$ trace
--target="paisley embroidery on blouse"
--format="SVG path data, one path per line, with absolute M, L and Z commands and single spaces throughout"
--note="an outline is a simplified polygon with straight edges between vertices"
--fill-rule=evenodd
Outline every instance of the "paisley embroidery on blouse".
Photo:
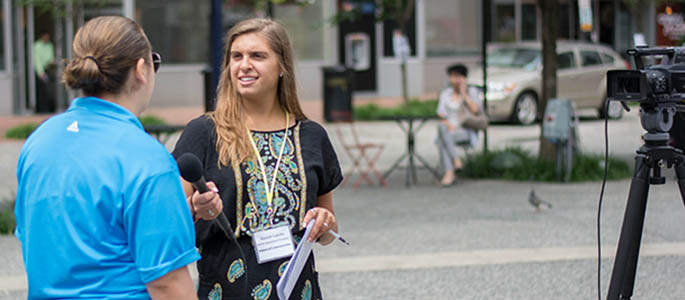
M 302 300 L 311 300 L 312 294 L 312 286 L 310 281 L 308 280 L 306 280 L 304 286 L 302 290 L 301 299 Z
M 240 235 L 244 220 L 242 214 L 243 214 L 242 205 L 243 184 L 242 175 L 240 168 L 240 164 L 236 162 L 231 163 L 236 183 L 236 219 L 238 224 L 235 229 L 234 232 L 236 239 Z
M 219 283 L 215 283 L 214 288 L 209 292 L 208 296 L 208 300 L 221 300 L 222 298 L 222 289 L 220 284 Z
M 252 295 L 253 299 L 257 300 L 261 300 L 268 299 L 271 294 L 272 286 L 271 282 L 269 280 L 265 280 L 254 288 L 253 287 Z
M 282 276 L 289 263 L 289 260 L 287 260 L 281 264 L 278 269 L 278 273 L 279 277 L 283 277 Z
M 284 131 L 270 132 L 252 132 L 252 137 L 264 163 L 268 179 L 271 180 L 275 171 L 276 177 L 273 199 L 273 212 L 270 216 L 267 212 L 269 208 L 266 195 L 266 186 L 263 181 L 263 175 L 258 162 L 253 158 L 245 162 L 241 166 L 244 170 L 247 177 L 245 182 L 248 200 L 244 204 L 241 197 L 237 197 L 237 216 L 241 223 L 239 227 L 240 232 L 251 236 L 252 232 L 259 229 L 265 229 L 275 225 L 286 223 L 292 228 L 298 223 L 298 217 L 302 220 L 305 213 L 300 211 L 306 201 L 306 185 L 299 141 L 299 132 L 300 122 L 292 130 L 288 130 L 288 137 L 284 140 Z M 277 171 L 275 167 L 281 147 L 285 141 L 282 159 Z M 237 188 L 242 191 L 242 185 L 238 184 Z M 234 168 L 234 173 L 239 171 Z
M 298 235 L 293 235 L 294 243 L 296 247 L 297 247 L 302 239 L 302 236 Z
M 240 277 L 245 273 L 245 268 L 244 263 L 242 259 L 237 259 L 239 260 L 236 260 L 229 266 L 227 274 L 227 278 L 230 283 L 233 283 Z
M 300 176 L 301 183 L 300 196 L 300 201 L 298 204 L 297 208 L 300 212 L 299 221 L 301 229 L 305 228 L 304 227 L 304 222 L 303 222 L 306 211 L 307 210 L 306 205 L 307 197 L 306 199 L 307 183 L 303 160 L 301 149 L 301 147 L 297 147 L 296 151 L 297 155 L 297 163 L 300 169 L 299 173 L 304 175 Z M 301 145 L 300 138 L 300 128 L 299 124 L 294 130 L 294 137 L 296 145 Z

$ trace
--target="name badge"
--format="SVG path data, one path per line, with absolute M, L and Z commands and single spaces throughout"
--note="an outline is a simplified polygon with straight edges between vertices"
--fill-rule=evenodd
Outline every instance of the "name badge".
M 275 227 L 265 230 L 253 232 L 252 239 L 256 254 L 257 262 L 260 264 L 287 257 L 292 256 L 294 252 L 294 245 L 291 231 L 288 225 Z

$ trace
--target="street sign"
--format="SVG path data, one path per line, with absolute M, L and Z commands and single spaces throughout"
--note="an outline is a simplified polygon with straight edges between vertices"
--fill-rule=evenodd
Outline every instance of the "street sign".
M 592 12 L 590 4 L 590 0 L 578 0 L 580 27 L 581 31 L 586 32 L 591 32 L 593 28 Z

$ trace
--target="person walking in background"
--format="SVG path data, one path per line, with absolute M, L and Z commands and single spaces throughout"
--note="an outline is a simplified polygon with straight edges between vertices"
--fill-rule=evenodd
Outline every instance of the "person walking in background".
M 224 204 L 225 213 L 233 227 L 237 244 L 223 234 L 216 224 L 203 221 L 196 222 L 197 244 L 204 257 L 198 262 L 199 282 L 198 296 L 202 299 L 277 299 L 276 284 L 289 262 L 289 256 L 260 261 L 255 251 L 264 252 L 252 244 L 255 235 L 270 236 L 271 232 L 282 230 L 299 242 L 309 221 L 315 220 L 309 239 L 327 245 L 335 239 L 328 231 L 337 231 L 338 225 L 333 208 L 333 191 L 342 181 L 341 168 L 327 133 L 321 125 L 307 119 L 302 111 L 297 94 L 292 50 L 286 31 L 280 23 L 266 19 L 250 19 L 237 24 L 229 31 L 225 40 L 227 44 L 219 83 L 216 110 L 191 121 L 184 130 L 172 154 L 176 157 L 188 152 L 195 154 L 203 162 L 205 178 L 215 181 Z M 314 263 L 314 256 L 310 255 L 291 295 L 291 299 L 322 299 Z M 183 182 L 187 196 L 193 191 L 191 184 Z M 288 239 L 285 246 L 289 246 L 293 243 Z
M 46 32 L 42 32 L 39 39 L 34 42 L 33 51 L 33 59 L 36 81 L 36 112 L 46 113 L 47 112 L 55 112 L 55 105 L 54 96 L 51 90 L 51 79 L 48 70 L 50 66 L 54 65 L 55 61 L 54 51 L 54 47 L 50 40 L 50 35 Z
M 146 133 L 137 117 L 148 106 L 155 83 L 155 75 L 162 58 L 151 50 L 151 45 L 141 27 L 132 20 L 117 16 L 95 17 L 78 30 L 73 43 L 73 57 L 64 68 L 63 81 L 67 87 L 82 90 L 85 97 L 75 99 L 67 111 L 44 122 L 26 141 L 20 154 L 17 167 L 18 190 L 15 212 L 17 226 L 14 234 L 20 240 L 28 281 L 28 299 L 76 298 L 109 299 L 196 299 L 193 283 L 186 266 L 201 258 L 194 245 L 195 236 L 190 210 L 182 189 L 178 168 L 169 152 L 158 142 Z M 223 207 L 215 192 L 194 195 L 196 201 L 217 211 Z
M 464 65 L 458 64 L 448 66 L 447 73 L 449 80 L 450 86 L 440 93 L 437 111 L 440 122 L 438 128 L 438 145 L 443 166 L 444 174 L 440 183 L 443 186 L 448 186 L 454 183 L 456 176 L 454 172 L 462 168 L 463 164 L 457 153 L 457 141 L 468 140 L 472 138 L 473 131 L 462 127 L 467 114 L 476 114 L 480 109 L 479 97 L 477 89 L 473 88 L 467 88 L 466 79 L 468 74 L 468 70 Z

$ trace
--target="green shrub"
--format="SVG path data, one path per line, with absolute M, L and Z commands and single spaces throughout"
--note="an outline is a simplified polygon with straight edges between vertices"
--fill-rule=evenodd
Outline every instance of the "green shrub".
M 604 167 L 604 156 L 600 155 L 581 155 L 575 157 L 573 171 L 571 174 L 571 181 L 595 181 L 602 180 Z M 609 157 L 607 173 L 607 180 L 629 178 L 632 176 L 632 171 L 629 165 L 625 161 Z
M 554 162 L 544 161 L 539 160 L 528 152 L 519 148 L 506 148 L 508 149 L 476 154 L 467 156 L 462 172 L 463 176 L 473 178 L 491 178 L 522 181 L 532 180 L 537 181 L 546 181 L 550 182 L 557 181 L 556 167 Z M 596 155 L 577 154 L 574 158 L 570 181 L 575 182 L 602 180 L 604 169 L 604 156 Z M 607 179 L 611 180 L 628 178 L 632 176 L 629 165 L 624 161 L 609 157 L 609 166 L 607 172 Z M 508 164 L 499 161 L 509 162 Z
M 160 125 L 168 125 L 168 123 L 164 120 L 156 116 L 152 115 L 145 115 L 138 118 L 143 126 Z
M 15 126 L 11 128 L 5 132 L 5 137 L 9 139 L 27 139 L 30 134 L 41 124 L 32 122 Z M 162 119 L 158 117 L 151 115 L 146 115 L 139 118 L 140 121 L 143 126 L 158 125 L 168 125 L 168 123 Z
M 0 234 L 12 234 L 16 226 L 15 215 L 14 216 L 15 197 L 13 195 L 10 199 L 0 199 Z
M 9 129 L 5 132 L 5 137 L 9 139 L 25 139 L 40 125 L 39 123 L 31 122 L 32 123 L 27 123 L 15 126 Z
M 432 117 L 436 116 L 438 101 L 434 100 L 421 101 L 414 99 L 405 104 L 392 108 L 383 108 L 373 103 L 364 105 L 355 106 L 353 109 L 353 115 L 355 120 L 378 120 L 398 116 Z

